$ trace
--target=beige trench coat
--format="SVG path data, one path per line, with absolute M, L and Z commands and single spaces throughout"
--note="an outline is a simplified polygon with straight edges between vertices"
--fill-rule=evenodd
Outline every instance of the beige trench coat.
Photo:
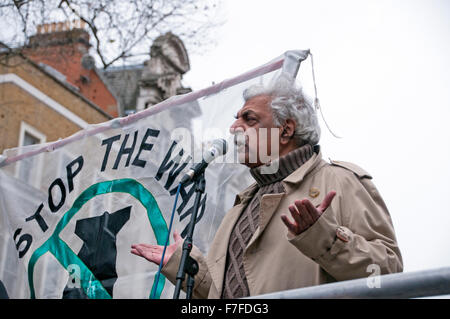
M 320 152 L 282 181 L 286 193 L 264 195 L 261 200 L 259 225 L 244 252 L 244 266 L 251 296 L 267 293 L 322 284 L 337 281 L 366 277 L 372 274 L 368 266 L 372 264 L 378 265 L 382 274 L 399 272 L 403 270 L 401 253 L 397 244 L 392 222 L 386 206 L 371 180 L 371 176 L 361 168 L 351 163 L 334 161 L 326 163 Z M 223 285 L 228 243 L 234 224 L 257 189 L 256 183 L 237 195 L 235 205 L 225 216 L 217 232 L 206 257 L 194 245 L 191 255 L 199 264 L 200 269 L 195 279 L 193 298 L 220 298 Z M 295 200 L 307 198 L 316 206 L 322 202 L 326 194 L 334 189 L 337 193 L 330 205 L 315 224 L 299 235 L 294 237 L 289 234 L 280 217 L 283 213 L 291 217 L 288 208 Z M 181 257 L 181 244 L 161 271 L 172 283 L 176 282 L 176 274 Z

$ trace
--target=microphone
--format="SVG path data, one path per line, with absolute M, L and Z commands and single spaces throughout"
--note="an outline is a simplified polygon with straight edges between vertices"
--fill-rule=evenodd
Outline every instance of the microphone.
M 195 165 L 191 167 L 189 171 L 184 175 L 180 182 L 182 184 L 184 184 L 191 180 L 195 177 L 204 172 L 208 165 L 216 158 L 223 155 L 227 153 L 227 142 L 223 139 L 217 139 L 212 142 L 212 146 L 208 150 L 203 153 L 203 158 L 202 162 Z

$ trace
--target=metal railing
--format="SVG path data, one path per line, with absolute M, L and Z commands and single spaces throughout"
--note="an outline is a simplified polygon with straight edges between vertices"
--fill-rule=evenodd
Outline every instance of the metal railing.
M 304 288 L 295 289 L 260 295 L 250 297 L 250 299 L 321 299 L 370 298 L 383 298 L 387 299 L 398 298 L 415 298 L 437 296 L 441 296 L 450 294 L 450 267 L 429 270 L 382 275 L 377 278 L 371 277 L 339 282 Z

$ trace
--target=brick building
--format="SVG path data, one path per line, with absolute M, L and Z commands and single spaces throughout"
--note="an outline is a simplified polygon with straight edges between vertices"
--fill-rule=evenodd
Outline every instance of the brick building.
M 4 63 L 0 64 L 0 154 L 7 148 L 53 141 L 69 136 L 93 123 L 100 123 L 114 118 L 81 94 L 70 84 L 38 64 L 26 58 L 17 55 L 7 59 L 2 57 Z
M 113 117 L 121 115 L 121 106 L 112 88 L 110 88 L 108 82 L 103 77 L 101 72 L 96 68 L 94 58 L 88 54 L 90 46 L 88 31 L 84 30 L 81 22 L 72 26 L 66 23 L 60 23 L 44 24 L 37 27 L 37 34 L 31 36 L 26 47 L 24 48 L 23 53 L 29 58 L 75 88 L 79 93 Z
M 75 24 L 61 23 L 44 24 L 38 27 L 36 34 L 30 38 L 28 44 L 21 50 L 21 54 L 7 54 L 8 50 L 0 51 L 0 120 L 0 154 L 6 149 L 20 146 L 53 141 L 67 137 L 84 128 L 89 124 L 104 122 L 120 115 L 120 102 L 104 77 L 96 68 L 94 60 L 88 53 L 89 47 L 89 35 L 83 28 L 81 21 Z
M 192 90 L 183 86 L 181 82 L 183 74 L 190 69 L 188 55 L 183 43 L 178 37 L 169 32 L 155 40 L 149 53 L 150 59 L 139 65 L 120 67 L 113 67 L 100 71 L 95 66 L 95 62 L 89 54 L 89 35 L 83 28 L 82 21 L 74 24 L 64 23 L 45 24 L 38 26 L 36 34 L 30 38 L 21 55 L 16 55 L 5 60 L 7 54 L 1 55 L 0 73 L 0 154 L 6 149 L 26 145 L 53 141 L 69 136 L 90 124 L 103 122 L 118 116 L 123 116 L 152 106 L 174 95 L 187 93 Z M 185 111 L 194 116 L 199 116 L 201 112 L 197 104 Z M 190 123 L 178 123 L 178 125 L 190 127 Z

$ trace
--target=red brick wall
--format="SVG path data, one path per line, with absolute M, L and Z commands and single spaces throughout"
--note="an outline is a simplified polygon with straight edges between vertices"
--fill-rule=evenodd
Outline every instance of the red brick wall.
M 41 62 L 50 66 L 66 76 L 67 81 L 78 88 L 80 93 L 113 117 L 119 116 L 118 102 L 98 75 L 94 69 L 89 70 L 84 68 L 81 63 L 82 58 L 88 51 L 88 45 L 75 41 L 64 44 L 64 40 L 71 36 L 71 31 L 66 32 L 60 32 L 53 34 L 39 34 L 33 40 L 32 45 L 23 52 L 32 60 L 37 63 Z M 62 37 L 66 34 L 66 38 Z M 52 36 L 54 41 L 51 41 Z

